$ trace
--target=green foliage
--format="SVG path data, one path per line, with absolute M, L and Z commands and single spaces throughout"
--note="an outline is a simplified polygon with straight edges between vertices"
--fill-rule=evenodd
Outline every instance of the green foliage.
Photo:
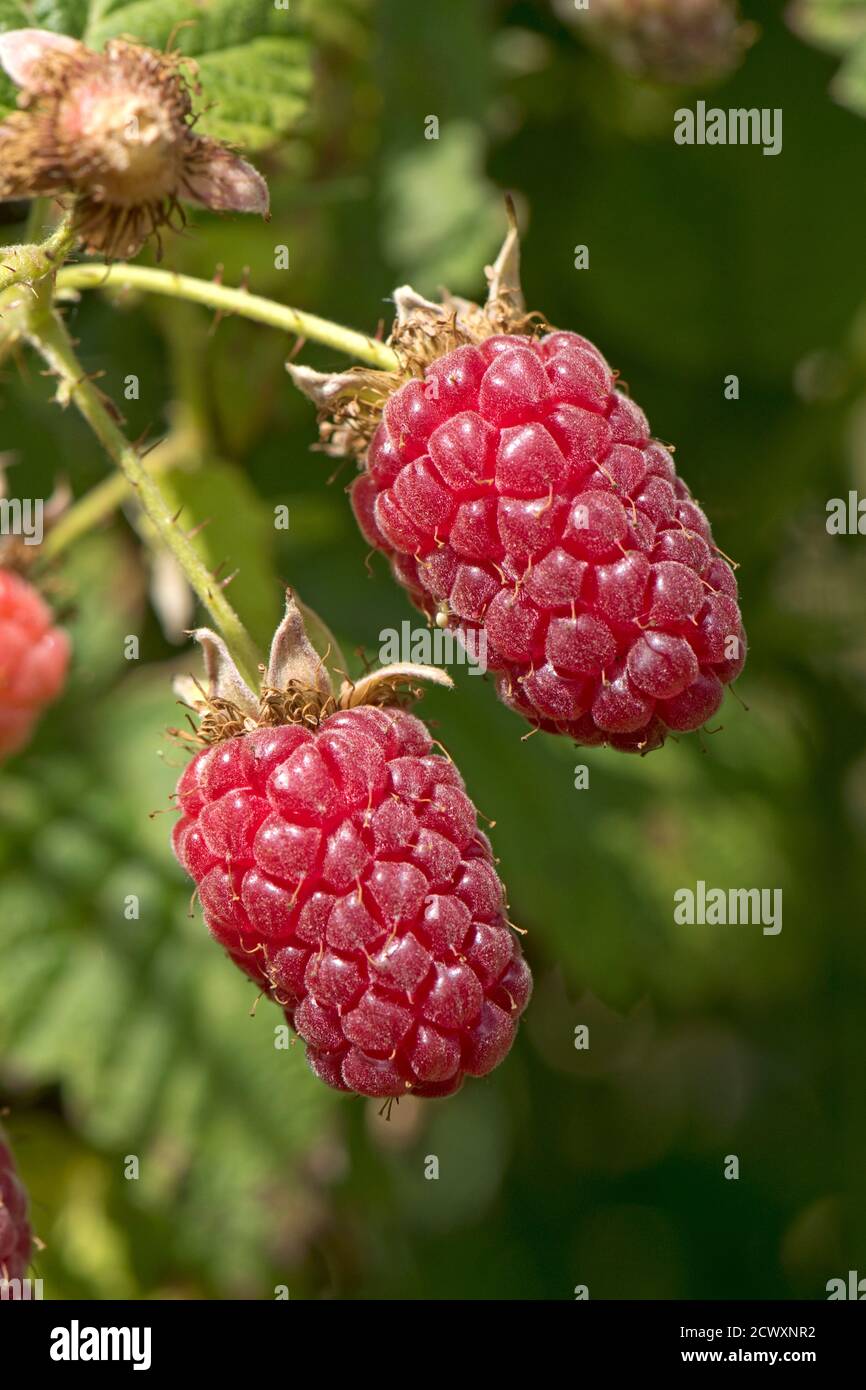
M 406 275 L 421 292 L 434 293 L 443 284 L 453 291 L 477 292 L 478 268 L 491 260 L 501 239 L 503 214 L 501 195 L 487 182 L 483 169 L 485 149 L 483 137 L 475 125 L 456 121 L 445 128 L 435 141 L 425 142 L 395 157 L 389 166 L 385 189 L 384 250 L 400 276 Z M 454 196 L 446 200 L 431 200 L 431 188 L 444 185 L 454 190 Z
M 791 13 L 791 25 L 808 41 L 841 57 L 843 61 L 832 82 L 831 90 L 838 101 L 860 115 L 866 115 L 866 3 L 862 0 L 798 0 Z
M 841 54 L 866 37 L 866 4 L 861 0 L 800 0 L 791 8 L 791 21 L 795 28 L 811 41 L 832 52 Z

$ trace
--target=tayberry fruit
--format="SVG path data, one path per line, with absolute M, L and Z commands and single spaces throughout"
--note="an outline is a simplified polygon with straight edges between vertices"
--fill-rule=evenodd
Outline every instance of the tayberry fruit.
M 262 700 L 245 690 L 235 670 L 227 681 L 224 649 L 204 710 L 203 734 L 217 740 L 194 756 L 177 785 L 180 818 L 172 835 L 177 858 L 195 881 L 208 928 L 237 964 L 283 1007 L 288 1021 L 305 1042 L 309 1065 L 327 1085 L 369 1096 L 444 1096 L 458 1090 L 465 1076 L 483 1076 L 507 1054 L 531 989 L 531 976 L 505 914 L 504 895 L 487 837 L 478 829 L 475 811 L 454 762 L 435 751 L 426 725 L 403 709 L 389 703 L 400 668 L 386 669 L 334 697 L 314 656 L 308 677 L 299 680 L 296 654 L 287 680 L 287 639 L 277 633 Z M 218 649 L 212 634 L 198 634 L 212 657 Z M 286 622 L 295 629 L 290 645 L 298 651 L 297 625 L 291 607 Z
M 351 486 L 352 505 L 365 538 L 390 558 L 395 575 L 417 606 L 440 626 L 450 626 L 495 670 L 501 699 L 535 725 L 589 743 L 644 753 L 662 745 L 667 731 L 695 730 L 719 708 L 725 686 L 743 669 L 746 647 L 732 568 L 714 544 L 708 520 L 677 473 L 671 451 L 651 436 L 645 415 L 623 390 L 599 349 L 577 333 L 552 331 L 525 312 L 519 285 L 514 227 L 490 276 L 486 308 L 451 299 L 435 306 L 406 289 L 396 292 L 398 316 L 391 342 L 402 369 L 391 374 L 358 369 L 333 377 L 291 367 L 295 382 L 321 406 L 326 449 L 357 454 L 363 471 Z
M 69 642 L 65 632 L 55 626 L 48 606 L 28 581 L 10 570 L 0 569 L 0 759 L 10 755 L 26 743 L 43 708 L 58 696 L 64 683 L 69 659 Z
M 4 1283 L 25 1279 L 31 1262 L 33 1242 L 31 1227 L 29 1223 L 27 1194 L 18 1176 L 15 1162 L 4 1132 L 0 1126 L 0 1291 Z

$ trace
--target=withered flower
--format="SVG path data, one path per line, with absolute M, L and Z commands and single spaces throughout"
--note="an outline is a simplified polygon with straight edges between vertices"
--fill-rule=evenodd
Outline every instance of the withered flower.
M 736 68 L 757 36 L 757 26 L 742 21 L 737 0 L 592 0 L 589 6 L 577 7 L 572 0 L 557 0 L 557 7 L 565 19 L 582 25 L 587 38 L 605 51 L 616 65 L 642 78 L 666 84 L 693 85 L 722 78 Z
M 189 76 L 195 67 L 178 53 L 163 53 L 119 39 L 110 40 L 101 54 L 68 37 L 33 28 L 0 33 L 0 64 L 20 88 L 19 109 L 0 125 L 0 200 L 74 193 L 74 226 L 87 250 L 111 258 L 132 258 L 152 234 L 158 241 L 161 227 L 184 225 L 183 201 L 217 210 L 268 213 L 267 183 L 253 167 L 220 142 L 196 133 Z

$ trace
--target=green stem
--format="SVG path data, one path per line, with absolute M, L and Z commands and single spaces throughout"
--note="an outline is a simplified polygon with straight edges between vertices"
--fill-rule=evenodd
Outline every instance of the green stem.
M 39 244 L 0 247 L 0 294 L 20 284 L 30 285 L 56 270 L 75 245 L 76 238 L 70 215 L 65 218 L 45 241 Z
M 219 628 L 242 673 L 252 689 L 259 689 L 259 653 L 235 611 L 168 509 L 157 482 L 143 466 L 136 450 L 130 445 L 107 408 L 103 396 L 84 373 L 62 320 L 50 310 L 37 312 L 35 308 L 25 319 L 24 334 L 59 381 L 57 399 L 63 405 L 73 402 L 111 458 L 117 464 L 162 541 L 175 557 L 192 588 Z
M 51 197 L 37 197 L 32 200 L 29 211 L 26 226 L 26 239 L 30 242 L 39 242 L 51 221 L 52 201 Z
M 383 370 L 395 370 L 399 364 L 396 355 L 386 344 L 343 326 L 246 291 L 168 271 L 123 263 L 113 264 L 84 264 L 64 267 L 57 275 L 57 290 L 116 287 L 128 287 L 196 302 L 216 310 L 245 317 L 297 336 L 321 343 L 364 363 Z
M 110 518 L 118 508 L 132 495 L 134 490 L 126 474 L 118 472 L 107 477 L 76 501 L 52 526 L 39 549 L 38 560 L 39 566 L 51 564 L 82 537 Z M 180 435 L 172 434 L 158 446 L 148 460 L 147 472 L 153 476 L 180 465 L 195 453 L 190 441 Z

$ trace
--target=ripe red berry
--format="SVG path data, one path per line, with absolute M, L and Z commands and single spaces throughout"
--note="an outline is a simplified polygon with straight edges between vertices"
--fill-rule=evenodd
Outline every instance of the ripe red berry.
M 28 1216 L 28 1204 L 26 1191 L 19 1178 L 11 1150 L 0 1126 L 0 1291 L 5 1281 L 25 1280 L 31 1262 L 33 1241 Z
M 69 642 L 66 633 L 53 626 L 51 611 L 30 583 L 13 572 L 0 569 L 0 760 L 18 750 L 26 743 L 43 708 L 57 697 L 64 683 L 69 657 Z
M 202 751 L 188 764 L 177 789 L 183 817 L 173 830 L 176 856 L 195 880 L 210 931 L 240 966 L 272 993 L 305 1043 L 311 1068 L 331 1086 L 372 1096 L 445 1095 L 458 1089 L 465 1074 L 483 1076 L 505 1058 L 530 992 L 530 976 L 515 937 L 505 921 L 503 893 L 487 839 L 477 828 L 476 815 L 454 763 L 432 751 L 431 737 L 420 720 L 400 710 L 363 707 L 334 713 L 315 731 L 294 725 L 259 729 Z
M 504 894 L 487 840 L 454 762 L 435 751 L 424 723 L 401 708 L 375 702 L 401 667 L 365 678 L 373 703 L 363 703 L 362 684 L 343 687 L 340 700 L 307 678 L 294 707 L 306 722 L 262 723 L 236 672 L 215 689 L 230 691 L 250 729 L 200 751 L 185 768 L 176 791 L 182 817 L 173 830 L 174 853 L 196 883 L 206 924 L 234 961 L 283 1007 L 288 1021 L 306 1043 L 308 1061 L 316 1075 L 337 1089 L 373 1096 L 445 1096 L 458 1090 L 465 1075 L 483 1076 L 506 1057 L 531 991 L 530 972 L 505 914 Z M 297 682 L 283 679 L 279 670 L 299 672 L 277 633 L 264 691 L 297 694 Z M 228 700 L 210 706 L 222 718 Z M 309 713 L 321 702 L 320 718 Z
M 438 623 L 456 629 L 473 653 L 484 652 L 503 700 L 537 726 L 589 743 L 645 752 L 662 745 L 667 731 L 695 730 L 716 712 L 727 685 L 744 667 L 746 648 L 733 570 L 714 544 L 708 520 L 677 473 L 670 451 L 652 437 L 643 411 L 620 389 L 605 358 L 588 340 L 572 332 L 533 333 L 514 284 L 516 244 L 507 245 L 494 271 L 486 310 L 447 300 L 443 309 L 398 290 L 398 322 L 391 342 L 411 378 L 400 384 L 367 371 L 331 380 L 295 367 L 295 382 L 335 417 L 322 428 L 331 452 L 353 449 L 363 470 L 350 489 L 355 514 L 366 540 L 390 557 L 395 575 L 415 604 Z M 376 389 L 387 396 L 378 416 L 369 403 Z

